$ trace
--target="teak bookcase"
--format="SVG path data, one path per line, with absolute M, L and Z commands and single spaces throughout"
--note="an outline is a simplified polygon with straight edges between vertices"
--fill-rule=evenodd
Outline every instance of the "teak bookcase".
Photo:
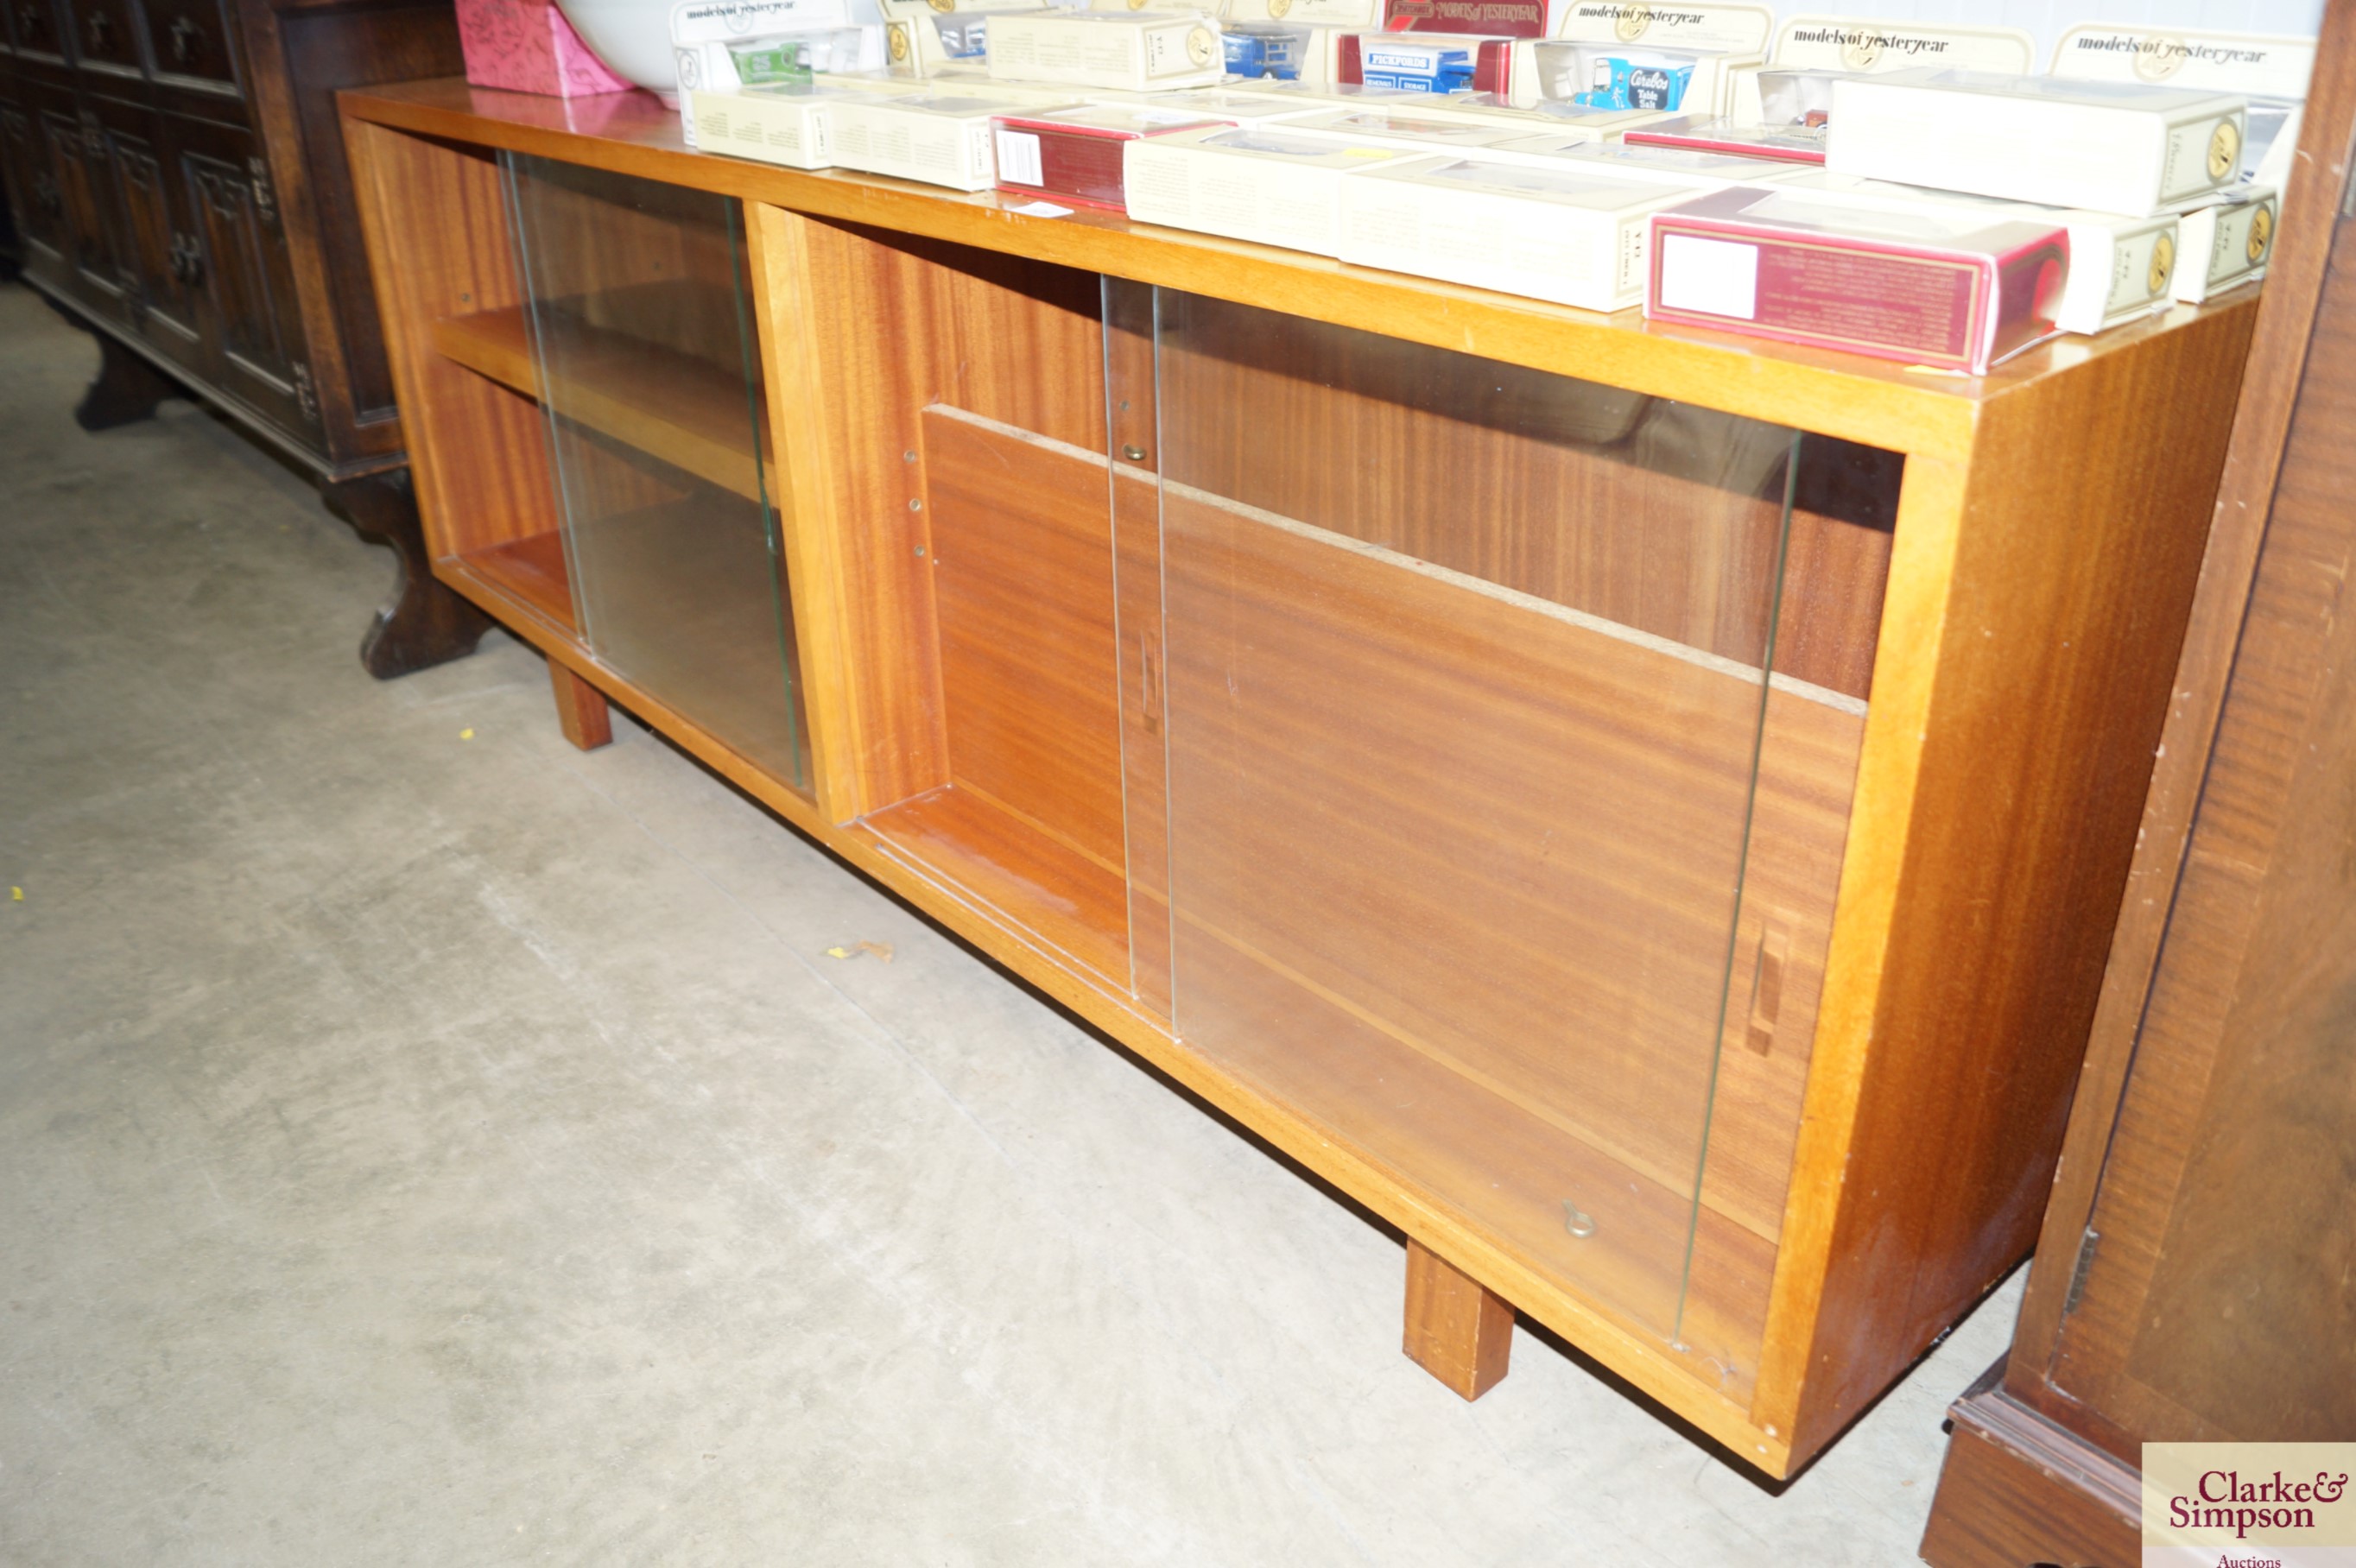
M 533 100 L 441 80 L 344 97 L 348 137 L 436 573 L 548 655 L 568 735 L 599 744 L 608 698 L 1406 1233 L 1408 1353 L 1468 1398 L 1503 1375 L 1514 1312 L 1548 1326 L 1762 1470 L 1785 1476 L 1825 1445 L 2033 1243 L 2206 533 L 2254 304 L 2246 296 L 2040 350 L 1980 380 L 1590 315 L 1093 216 L 1031 218 L 986 197 L 694 155 L 650 99 Z

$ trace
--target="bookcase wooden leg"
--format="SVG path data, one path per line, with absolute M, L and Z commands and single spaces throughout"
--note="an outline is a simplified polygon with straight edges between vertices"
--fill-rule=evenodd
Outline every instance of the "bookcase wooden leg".
M 603 694 L 558 661 L 551 658 L 549 666 L 561 727 L 567 740 L 582 750 L 594 750 L 610 743 L 612 736 L 609 705 Z
M 1515 1313 L 1509 1305 L 1411 1239 L 1407 1243 L 1407 1277 L 1404 1349 L 1408 1356 L 1467 1401 L 1477 1399 L 1507 1374 Z

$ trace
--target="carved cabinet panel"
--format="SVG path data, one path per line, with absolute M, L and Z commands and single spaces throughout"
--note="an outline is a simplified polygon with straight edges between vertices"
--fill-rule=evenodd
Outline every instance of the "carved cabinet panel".
M 316 436 L 319 409 L 306 358 L 301 317 L 284 223 L 267 165 L 252 152 L 252 138 L 240 131 L 177 119 L 173 127 L 179 148 L 179 169 L 194 222 L 203 301 L 219 350 L 215 371 L 221 388 L 288 432 Z
M 123 248 L 124 307 L 129 324 L 155 348 L 192 370 L 205 372 L 210 359 L 196 305 L 202 271 L 197 236 L 174 189 L 161 118 L 150 111 L 95 99 L 90 107 L 106 152 Z

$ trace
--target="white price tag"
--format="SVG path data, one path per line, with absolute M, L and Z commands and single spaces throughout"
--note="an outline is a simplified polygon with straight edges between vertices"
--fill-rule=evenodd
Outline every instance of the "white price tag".
M 1666 235 L 1663 251 L 1659 304 L 1664 307 L 1749 320 L 1755 318 L 1758 248 L 1751 243 L 1704 239 L 1686 234 Z
M 995 130 L 995 149 L 998 178 L 1002 183 L 1040 187 L 1044 184 L 1039 136 L 1001 127 Z

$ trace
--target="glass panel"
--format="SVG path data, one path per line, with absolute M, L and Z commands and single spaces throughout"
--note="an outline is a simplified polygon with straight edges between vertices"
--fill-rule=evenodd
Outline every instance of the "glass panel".
M 809 761 L 779 536 L 769 501 L 766 415 L 736 200 L 533 157 L 506 155 L 530 329 L 558 480 L 567 559 L 583 635 L 602 661 L 776 776 L 807 790 Z
M 1219 1063 L 1322 1122 L 1538 1265 L 1669 1339 L 1678 1338 L 1730 989 L 1799 439 L 1792 431 L 1559 377 L 1163 290 L 1157 299 L 1163 664 L 1158 699 L 1166 737 L 1173 1018 L 1182 1037 Z

